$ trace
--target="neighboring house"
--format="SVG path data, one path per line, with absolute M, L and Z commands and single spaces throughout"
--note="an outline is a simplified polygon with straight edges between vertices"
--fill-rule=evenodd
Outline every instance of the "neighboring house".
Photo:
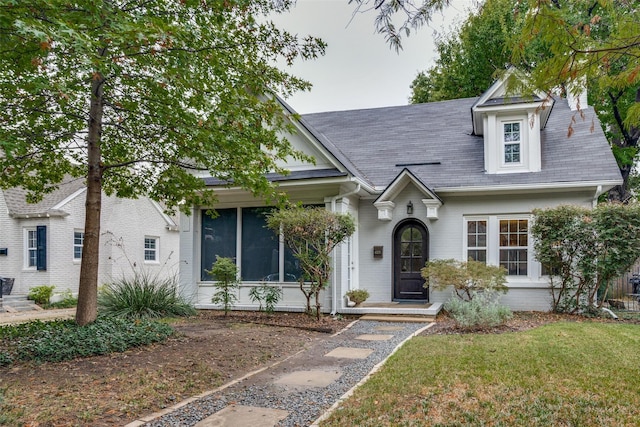
M 333 285 L 323 296 L 323 310 L 344 313 L 381 312 L 389 309 L 370 307 L 346 307 L 344 295 L 349 289 L 364 288 L 371 294 L 366 303 L 431 302 L 437 308 L 452 295 L 450 291 L 425 290 L 419 269 L 430 259 L 476 259 L 507 268 L 509 291 L 501 300 L 515 310 L 546 310 L 550 308 L 548 277 L 535 256 L 530 231 L 533 209 L 568 203 L 591 207 L 602 193 L 621 182 L 620 173 L 593 109 L 587 106 L 585 97 L 579 101 L 549 98 L 543 92 L 529 98 L 507 97 L 503 81 L 498 81 L 480 97 L 406 106 L 302 115 L 297 125 L 298 134 L 288 137 L 294 147 L 316 158 L 315 165 L 291 161 L 284 165 L 292 171 L 288 176 L 273 175 L 268 177 L 289 194 L 290 200 L 354 215 L 358 227 L 353 237 L 335 251 Z M 243 281 L 238 308 L 255 307 L 247 296 L 251 287 L 267 281 L 284 289 L 280 309 L 301 310 L 304 300 L 296 282 L 298 275 L 295 259 L 264 226 L 265 203 L 236 188 L 226 188 L 218 179 L 205 177 L 206 183 L 218 190 L 219 204 L 193 207 L 193 215 L 181 217 L 181 285 L 187 295 L 194 295 L 200 308 L 211 307 L 212 282 L 207 272 L 217 255 L 235 258 Z M 407 305 L 398 304 L 395 312 L 416 312 Z M 205 212 L 214 207 L 219 215 L 215 219 Z
M 31 287 L 42 285 L 56 285 L 56 292 L 68 289 L 77 294 L 84 235 L 85 202 L 86 188 L 81 180 L 68 180 L 37 204 L 26 203 L 24 190 L 17 188 L 0 191 L 0 277 L 11 277 L 15 279 L 12 293 L 27 293 Z M 140 270 L 165 277 L 169 275 L 177 275 L 179 236 L 175 222 L 165 214 L 157 203 L 145 198 L 135 200 L 103 196 L 99 272 L 98 283 L 102 284 Z

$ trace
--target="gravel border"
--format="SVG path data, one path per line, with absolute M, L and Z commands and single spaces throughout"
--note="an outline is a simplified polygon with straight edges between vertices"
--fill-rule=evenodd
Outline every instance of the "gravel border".
M 279 423 L 277 427 L 291 427 L 308 426 L 328 411 L 334 408 L 373 372 L 408 339 L 429 325 L 422 323 L 407 323 L 358 320 L 337 334 L 312 346 L 308 349 L 298 353 L 288 360 L 297 359 L 304 362 L 304 366 L 334 366 L 342 371 L 342 376 L 326 387 L 314 387 L 295 390 L 288 389 L 257 378 L 270 371 L 281 370 L 287 371 L 287 367 L 282 364 L 274 365 L 256 375 L 182 406 L 174 411 L 148 422 L 143 426 L 152 427 L 183 427 L 192 426 L 224 408 L 230 403 L 242 405 L 286 410 L 291 414 Z M 338 347 L 368 348 L 375 350 L 365 359 L 340 359 L 324 358 L 324 354 Z M 391 339 L 384 341 L 364 341 L 354 339 L 362 334 L 377 334 L 394 335 Z M 400 331 L 380 331 L 375 329 L 382 326 L 402 327 Z

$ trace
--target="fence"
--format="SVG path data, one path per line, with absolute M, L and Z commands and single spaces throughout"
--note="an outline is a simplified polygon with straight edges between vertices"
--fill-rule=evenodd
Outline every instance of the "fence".
M 628 272 L 613 282 L 605 300 L 611 309 L 622 309 L 630 311 L 640 311 L 640 260 L 638 260 Z

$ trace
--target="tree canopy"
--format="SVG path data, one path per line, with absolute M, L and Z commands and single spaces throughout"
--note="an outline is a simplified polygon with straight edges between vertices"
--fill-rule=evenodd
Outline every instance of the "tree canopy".
M 77 321 L 81 324 L 94 320 L 102 191 L 122 197 L 147 197 L 164 202 L 168 209 L 211 204 L 216 196 L 197 175 L 209 174 L 269 198 L 279 196 L 266 179 L 265 172 L 279 171 L 276 161 L 288 156 L 301 157 L 278 132 L 289 129 L 288 119 L 274 94 L 288 95 L 297 90 L 309 89 L 309 83 L 281 71 L 274 65 L 280 57 L 290 63 L 297 58 L 313 58 L 324 53 L 324 42 L 310 36 L 302 38 L 280 30 L 264 17 L 270 13 L 287 11 L 291 1 L 247 0 L 207 1 L 119 0 L 0 0 L 0 187 L 20 186 L 28 190 L 30 200 L 37 200 L 67 177 L 86 180 L 87 190 L 85 233 Z
M 610 198 L 623 201 L 629 197 L 628 180 L 637 155 L 640 132 L 640 10 L 632 1 L 552 0 L 486 0 L 465 22 L 457 31 L 447 35 L 437 42 L 438 59 L 433 67 L 417 75 L 411 86 L 412 91 L 411 102 L 427 102 L 480 95 L 509 63 L 527 72 L 531 78 L 531 90 L 538 89 L 563 95 L 570 91 L 579 91 L 584 85 L 588 85 L 589 103 L 595 108 L 619 165 L 625 184 L 610 192 Z

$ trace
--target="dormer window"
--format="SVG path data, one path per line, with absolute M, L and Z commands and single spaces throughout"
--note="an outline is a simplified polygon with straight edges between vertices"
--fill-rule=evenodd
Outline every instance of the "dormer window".
M 503 123 L 503 139 L 504 163 L 506 166 L 511 165 L 517 165 L 521 164 L 521 141 L 520 122 Z

